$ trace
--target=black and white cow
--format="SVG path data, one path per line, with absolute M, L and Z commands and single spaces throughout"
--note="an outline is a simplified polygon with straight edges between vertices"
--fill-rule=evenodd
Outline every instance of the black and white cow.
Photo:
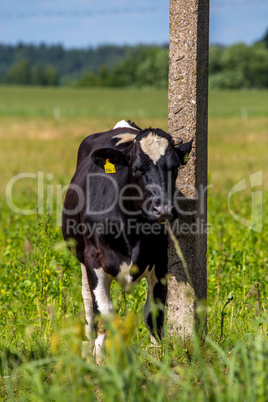
M 66 195 L 62 218 L 62 229 L 64 238 L 67 242 L 74 238 L 75 244 L 75 254 L 82 266 L 82 293 L 85 305 L 86 325 L 86 336 L 90 339 L 93 334 L 96 315 L 107 315 L 113 310 L 110 295 L 110 287 L 112 278 L 121 283 L 127 291 L 131 290 L 132 285 L 139 282 L 145 276 L 148 282 L 148 293 L 144 311 L 145 323 L 153 339 L 163 336 L 165 306 L 167 291 L 166 277 L 167 271 L 167 237 L 163 223 L 174 218 L 173 200 L 178 168 L 186 163 L 192 147 L 192 141 L 176 146 L 171 136 L 159 128 L 142 130 L 133 123 L 121 121 L 110 131 L 90 135 L 82 141 L 78 153 L 77 167 Z M 98 360 L 104 347 L 105 333 L 99 324 L 95 338 L 95 352 Z M 152 310 L 157 312 L 153 317 Z

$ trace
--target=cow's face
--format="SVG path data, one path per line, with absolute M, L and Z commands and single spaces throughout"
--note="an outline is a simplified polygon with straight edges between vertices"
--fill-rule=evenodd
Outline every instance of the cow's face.
M 131 145 L 123 152 L 112 149 L 101 149 L 94 152 L 92 156 L 93 161 L 103 168 L 106 159 L 110 159 L 110 161 L 118 166 L 121 165 L 127 166 L 129 170 L 129 179 L 130 189 L 135 207 L 139 211 L 150 221 L 161 221 L 173 219 L 174 205 L 173 201 L 175 189 L 175 184 L 178 173 L 178 168 L 186 163 L 192 147 L 192 141 L 176 147 L 170 135 L 159 129 L 149 129 L 138 134 Z

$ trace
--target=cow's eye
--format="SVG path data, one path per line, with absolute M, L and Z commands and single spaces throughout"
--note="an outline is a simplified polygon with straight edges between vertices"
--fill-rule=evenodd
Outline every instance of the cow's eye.
M 133 166 L 132 170 L 135 175 L 143 175 L 144 173 L 142 170 L 135 166 Z

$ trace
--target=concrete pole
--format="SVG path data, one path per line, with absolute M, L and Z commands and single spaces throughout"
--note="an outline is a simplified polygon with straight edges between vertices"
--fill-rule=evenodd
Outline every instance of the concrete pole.
M 169 331 L 177 333 L 183 338 L 191 336 L 194 324 L 201 321 L 194 319 L 199 317 L 207 296 L 207 281 L 206 258 L 207 239 L 206 230 L 207 219 L 206 198 L 207 174 L 207 119 L 208 97 L 208 44 L 209 22 L 209 0 L 170 0 L 169 82 L 169 133 L 174 137 L 180 137 L 186 142 L 193 138 L 193 149 L 188 162 L 179 172 L 177 186 L 180 191 L 178 198 L 181 212 L 178 221 L 178 230 L 174 231 L 178 241 L 190 275 L 188 277 L 180 258 L 177 255 L 171 240 L 169 247 L 169 271 L 170 277 L 168 283 L 168 323 Z M 199 330 L 204 330 L 204 326 L 199 326 Z

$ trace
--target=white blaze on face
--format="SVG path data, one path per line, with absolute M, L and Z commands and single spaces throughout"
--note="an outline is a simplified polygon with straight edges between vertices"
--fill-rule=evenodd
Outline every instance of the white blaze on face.
M 150 157 L 154 163 L 155 164 L 157 163 L 160 158 L 160 157 L 164 155 L 169 144 L 168 140 L 165 138 L 152 133 L 150 133 L 145 137 L 141 139 L 140 143 L 142 151 Z

